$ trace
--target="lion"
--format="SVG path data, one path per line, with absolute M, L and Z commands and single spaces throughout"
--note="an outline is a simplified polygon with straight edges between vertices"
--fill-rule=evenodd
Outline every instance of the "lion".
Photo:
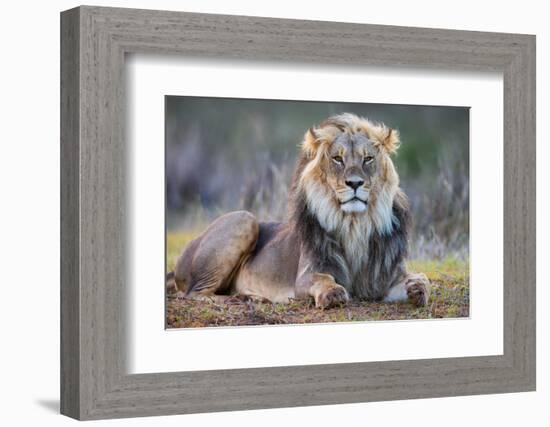
M 391 158 L 400 144 L 398 131 L 350 113 L 344 113 L 329 118 L 307 130 L 304 136 L 289 193 L 288 219 L 284 222 L 260 222 L 251 212 L 239 211 L 228 213 L 216 219 L 196 238 L 186 246 L 169 275 L 182 298 L 222 300 L 235 295 L 283 303 L 296 299 L 313 299 L 315 306 L 324 309 L 345 304 L 351 299 L 389 302 L 408 301 L 416 306 L 426 306 L 429 296 L 429 281 L 425 274 L 409 272 L 406 265 L 411 218 L 407 197 L 399 186 L 399 178 Z

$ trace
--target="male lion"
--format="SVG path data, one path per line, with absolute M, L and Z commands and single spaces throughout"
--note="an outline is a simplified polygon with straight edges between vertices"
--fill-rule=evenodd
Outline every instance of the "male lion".
M 260 222 L 251 213 L 244 211 L 232 212 L 219 217 L 198 237 L 189 243 L 177 261 L 172 277 L 177 288 L 184 297 L 226 299 L 222 295 L 242 295 L 264 298 L 273 302 L 286 302 L 294 298 L 313 298 L 316 307 L 325 308 L 348 302 L 350 297 L 375 301 L 409 301 L 418 307 L 427 304 L 429 282 L 425 274 L 408 272 L 405 264 L 408 248 L 410 217 L 407 198 L 398 185 L 399 179 L 390 156 L 399 146 L 399 132 L 349 113 L 331 117 L 306 132 L 290 190 L 288 222 Z

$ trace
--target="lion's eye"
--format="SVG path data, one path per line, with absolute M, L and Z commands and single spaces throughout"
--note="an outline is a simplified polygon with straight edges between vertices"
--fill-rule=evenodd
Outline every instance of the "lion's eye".
M 366 156 L 363 160 L 363 164 L 366 164 L 364 165 L 371 163 L 374 159 L 374 157 L 372 156 Z
M 344 163 L 343 158 L 340 156 L 334 156 L 332 159 L 334 162 L 340 165 L 343 165 Z

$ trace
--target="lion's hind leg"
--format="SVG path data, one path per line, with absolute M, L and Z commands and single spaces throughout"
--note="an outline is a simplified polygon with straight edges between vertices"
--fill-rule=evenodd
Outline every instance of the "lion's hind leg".
M 174 278 L 178 289 L 186 298 L 219 300 L 217 296 L 228 292 L 233 278 L 244 261 L 254 249 L 259 234 L 259 223 L 253 215 L 244 211 L 238 211 L 223 215 L 210 224 L 208 228 L 196 239 L 188 245 L 178 260 L 174 272 Z
M 385 302 L 390 302 L 407 301 L 418 307 L 424 306 L 428 304 L 430 283 L 428 277 L 423 273 L 408 273 L 403 278 L 390 288 L 383 300 Z

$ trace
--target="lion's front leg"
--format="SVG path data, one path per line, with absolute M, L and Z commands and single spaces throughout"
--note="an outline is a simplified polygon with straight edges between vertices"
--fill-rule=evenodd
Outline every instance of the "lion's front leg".
M 408 301 L 418 307 L 427 305 L 429 298 L 429 294 L 430 282 L 424 273 L 408 273 L 403 279 L 390 288 L 384 299 L 384 302 Z
M 313 297 L 316 307 L 324 309 L 347 303 L 349 300 L 349 295 L 345 288 L 337 283 L 331 275 L 322 273 L 306 273 L 297 280 L 296 287 L 296 295 L 298 298 Z

